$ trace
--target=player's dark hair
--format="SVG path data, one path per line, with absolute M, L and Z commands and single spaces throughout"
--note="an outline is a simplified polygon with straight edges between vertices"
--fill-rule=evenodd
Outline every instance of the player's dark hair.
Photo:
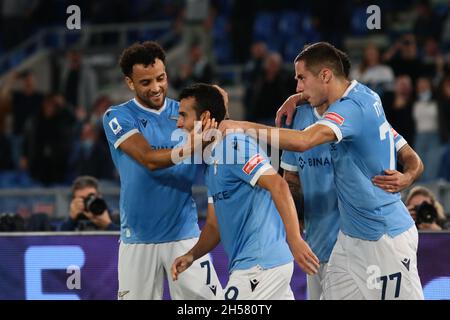
M 76 191 L 90 187 L 95 188 L 98 192 L 98 186 L 99 184 L 97 179 L 91 176 L 78 176 L 74 181 L 72 185 L 72 197 L 73 197 Z
M 349 78 L 350 74 L 351 64 L 351 62 L 347 54 L 341 50 L 336 48 L 336 50 L 340 57 L 342 63 L 344 74 L 346 78 Z
M 157 43 L 153 41 L 146 41 L 141 43 L 135 43 L 129 47 L 124 50 L 121 55 L 119 60 L 119 64 L 124 75 L 130 77 L 132 73 L 133 66 L 137 64 L 142 64 L 146 67 L 154 64 L 156 59 L 160 59 L 165 64 L 165 52 L 161 46 Z
M 306 68 L 314 74 L 318 74 L 322 68 L 327 68 L 331 69 L 336 76 L 346 77 L 344 68 L 343 64 L 344 64 L 338 51 L 334 46 L 326 42 L 318 42 L 305 47 L 299 54 L 293 62 L 304 61 Z
M 219 122 L 223 120 L 226 114 L 226 110 L 223 97 L 219 90 L 212 85 L 202 83 L 198 83 L 187 87 L 182 90 L 179 97 L 180 102 L 183 99 L 191 97 L 195 98 L 196 102 L 195 109 L 197 118 L 200 118 L 201 114 L 206 111 L 209 111 L 211 115 L 211 118 L 215 118 L 216 121 Z

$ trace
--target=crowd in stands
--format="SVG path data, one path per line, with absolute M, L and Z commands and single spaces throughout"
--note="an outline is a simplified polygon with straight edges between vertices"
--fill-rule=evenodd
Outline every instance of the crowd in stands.
M 37 0 L 33 1 L 4 0 L 1 5 L 2 29 L 0 40 L 0 53 L 7 51 L 41 28 L 65 23 L 67 5 L 76 4 L 82 8 L 83 21 L 92 24 L 138 22 L 170 20 L 186 42 L 187 52 L 180 68 L 170 76 L 173 89 L 178 90 L 194 82 L 222 82 L 216 71 L 217 66 L 228 64 L 241 65 L 244 91 L 242 103 L 246 119 L 273 125 L 275 111 L 295 89 L 292 61 L 305 43 L 322 40 L 329 41 L 345 51 L 345 37 L 361 37 L 369 39 L 372 34 L 383 35 L 389 39 L 389 45 L 368 41 L 361 52 L 349 52 L 352 63 L 351 78 L 368 85 L 381 96 L 387 117 L 394 128 L 404 136 L 422 158 L 426 169 L 420 182 L 435 181 L 440 178 L 450 181 L 450 10 L 447 1 L 379 1 L 382 11 L 382 29 L 369 33 L 365 24 L 367 16 L 365 10 L 371 1 L 357 0 L 335 1 L 328 0 L 302 1 L 227 0 L 181 1 L 126 1 L 112 0 L 86 1 Z M 42 93 L 36 90 L 36 75 L 31 71 L 17 72 L 11 71 L 0 85 L 0 175 L 14 175 L 13 179 L 0 179 L 0 187 L 69 185 L 79 175 L 90 175 L 102 180 L 118 181 L 101 124 L 103 114 L 110 105 L 118 102 L 99 94 L 98 75 L 83 62 L 83 51 L 68 50 L 56 82 L 59 86 L 51 92 Z M 393 27 L 406 11 L 411 19 L 400 32 Z M 4 32 L 16 27 L 18 32 Z

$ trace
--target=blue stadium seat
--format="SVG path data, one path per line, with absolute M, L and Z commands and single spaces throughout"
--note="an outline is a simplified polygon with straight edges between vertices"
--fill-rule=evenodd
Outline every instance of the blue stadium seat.
M 283 58 L 285 62 L 293 62 L 295 58 L 302 49 L 304 45 L 307 41 L 305 37 L 301 35 L 297 35 L 297 36 L 289 40 L 291 41 L 286 42 L 283 53 Z
M 230 41 L 224 40 L 223 41 L 219 41 L 214 43 L 213 48 L 216 59 L 218 64 L 228 64 L 232 63 L 232 51 L 230 43 Z
M 368 16 L 366 12 L 366 7 L 358 7 L 353 9 L 351 20 L 351 27 L 352 33 L 356 36 L 360 36 L 364 35 L 369 31 L 367 27 L 366 23 Z
M 277 19 L 275 14 L 267 12 L 264 12 L 257 14 L 254 24 L 253 29 L 253 39 L 258 40 L 266 41 L 276 34 L 277 27 L 276 23 Z
M 298 13 L 290 11 L 284 11 L 280 16 L 280 18 L 278 24 L 278 30 L 283 38 L 288 39 L 294 36 L 298 35 L 302 32 L 302 28 L 301 17 Z
M 212 31 L 212 33 L 214 41 L 219 40 L 217 41 L 222 41 L 226 39 L 227 35 L 226 28 L 228 22 L 228 18 L 224 15 L 220 15 L 215 18 L 215 19 Z

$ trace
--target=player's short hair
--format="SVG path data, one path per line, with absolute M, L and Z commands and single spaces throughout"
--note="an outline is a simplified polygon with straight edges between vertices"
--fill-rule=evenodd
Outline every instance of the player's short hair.
M 157 42 L 151 41 L 146 41 L 141 43 L 135 43 L 129 47 L 124 50 L 121 55 L 119 60 L 119 64 L 124 75 L 130 77 L 132 73 L 133 66 L 137 64 L 143 64 L 145 67 L 149 65 L 153 65 L 156 59 L 160 59 L 165 64 L 165 52 L 161 46 Z
M 72 197 L 74 197 L 75 192 L 89 187 L 95 188 L 98 192 L 99 186 L 98 180 L 94 177 L 90 176 L 78 176 L 74 181 L 72 185 Z
M 215 86 L 202 83 L 198 83 L 189 86 L 183 89 L 180 94 L 179 99 L 180 100 L 191 97 L 195 98 L 196 102 L 195 109 L 197 117 L 198 119 L 202 113 L 209 110 L 212 119 L 213 117 L 218 122 L 222 121 L 225 117 L 226 113 L 226 109 L 223 96 L 219 90 Z
M 349 79 L 351 67 L 351 62 L 347 54 L 341 50 L 336 48 L 336 50 L 339 55 L 341 59 L 342 64 L 345 77 Z
M 306 46 L 298 55 L 293 62 L 304 61 L 305 65 L 308 70 L 317 75 L 321 69 L 325 67 L 331 69 L 336 76 L 346 77 L 344 69 L 343 62 L 339 53 L 337 49 L 332 45 L 326 42 L 319 42 Z

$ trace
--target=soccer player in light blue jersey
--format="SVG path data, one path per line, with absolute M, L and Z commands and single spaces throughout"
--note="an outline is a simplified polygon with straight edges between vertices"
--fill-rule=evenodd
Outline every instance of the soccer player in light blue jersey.
M 307 244 L 301 237 L 294 203 L 286 182 L 272 167 L 267 157 L 252 138 L 242 133 L 226 135 L 223 140 L 216 140 L 208 153 L 204 151 L 204 160 L 208 164 L 205 174 L 209 196 L 208 213 L 206 224 L 197 243 L 184 255 L 175 260 L 172 269 L 172 275 L 175 280 L 197 259 L 213 249 L 221 241 L 228 256 L 230 277 L 225 293 L 225 299 L 294 299 L 290 285 L 293 269 L 292 259 L 295 259 L 303 270 L 310 274 L 316 272 L 319 262 Z M 180 117 L 177 126 L 191 131 L 195 121 L 211 118 L 221 121 L 226 116 L 222 97 L 219 91 L 211 85 L 197 84 L 183 90 L 180 96 Z
M 173 165 L 172 154 L 176 142 L 171 139 L 178 118 L 179 102 L 166 97 L 168 82 L 165 67 L 165 54 L 162 48 L 155 42 L 136 43 L 123 51 L 120 60 L 120 65 L 129 89 L 135 93 L 134 98 L 122 104 L 110 107 L 104 114 L 103 124 L 113 160 L 120 175 L 121 186 L 120 205 L 121 230 L 118 268 L 119 286 L 118 299 L 163 299 L 163 281 L 170 273 L 170 268 L 174 259 L 188 250 L 196 243 L 200 232 L 197 222 L 197 210 L 191 191 L 196 169 L 194 165 L 181 164 Z M 176 283 L 169 277 L 169 286 L 172 299 L 223 299 L 222 289 L 208 254 L 200 258 L 187 273 L 182 275 Z M 179 155 L 186 156 L 182 148 L 178 148 Z
M 281 166 L 284 170 L 284 176 L 297 203 L 303 203 L 302 212 L 302 219 L 306 241 L 317 255 L 320 261 L 319 273 L 313 275 L 307 275 L 307 295 L 309 300 L 318 300 L 322 293 L 322 286 L 325 276 L 330 255 L 336 241 L 339 230 L 339 220 L 338 201 L 334 181 L 333 163 L 331 157 L 329 144 L 323 144 L 304 152 L 283 151 Z M 376 176 L 380 181 L 380 187 L 386 187 L 388 192 L 392 185 L 386 186 L 384 179 L 388 178 L 387 182 L 394 182 L 396 177 L 405 177 L 404 183 L 397 185 L 402 189 L 408 187 L 416 180 L 423 170 L 423 165 L 419 157 L 399 134 L 394 134 L 394 141 L 399 161 L 405 169 L 403 173 L 398 172 L 385 176 Z M 303 130 L 320 120 L 328 108 L 326 104 L 314 108 L 300 99 L 299 94 L 289 97 L 280 109 L 282 113 L 289 116 L 290 112 L 295 113 L 291 129 Z M 347 79 L 350 70 L 351 64 L 346 54 L 338 49 Z M 296 103 L 300 104 L 296 109 Z
M 276 129 L 254 123 L 225 121 L 220 124 L 220 130 L 240 128 L 245 129 L 265 129 L 269 140 L 274 133 L 279 136 L 280 149 L 303 152 L 322 144 L 331 143 L 330 152 L 333 161 L 334 175 L 340 218 L 340 230 L 337 241 L 331 255 L 324 281 L 323 299 L 424 299 L 417 268 L 417 257 L 418 233 L 413 221 L 397 193 L 389 193 L 373 184 L 372 178 L 383 173 L 385 169 L 396 171 L 396 158 L 394 133 L 386 119 L 379 96 L 368 88 L 354 81 L 347 81 L 339 55 L 335 48 L 328 43 L 320 42 L 307 47 L 296 57 L 295 66 L 298 91 L 304 95 L 311 106 L 329 105 L 327 112 L 316 124 L 302 131 L 286 129 Z

